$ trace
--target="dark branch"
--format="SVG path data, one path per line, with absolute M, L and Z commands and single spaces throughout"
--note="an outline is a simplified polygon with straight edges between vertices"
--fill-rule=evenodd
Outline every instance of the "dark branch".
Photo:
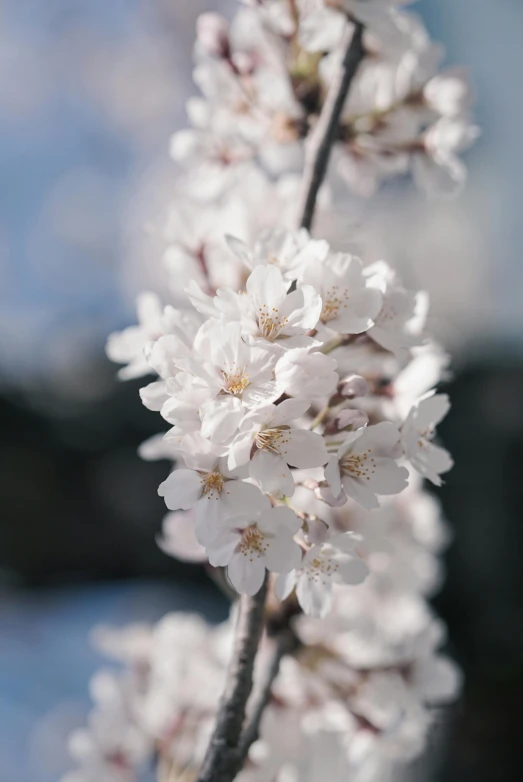
M 245 717 L 246 704 L 252 689 L 254 663 L 264 622 L 264 613 L 267 590 L 267 576 L 261 589 L 254 597 L 242 597 L 240 601 L 240 610 L 235 635 L 235 646 L 227 674 L 226 684 L 219 708 L 215 727 L 197 782 L 231 782 L 242 767 L 244 756 L 240 747 L 242 730 Z
M 258 739 L 261 720 L 264 712 L 270 700 L 272 686 L 279 672 L 280 664 L 284 656 L 292 651 L 296 645 L 296 639 L 292 631 L 288 630 L 282 631 L 279 636 L 275 639 L 275 647 L 271 656 L 262 685 L 257 695 L 249 721 L 245 727 L 240 746 L 242 761 L 246 759 L 250 746 Z
M 329 87 L 323 108 L 309 140 L 306 152 L 306 159 L 302 194 L 300 208 L 300 226 L 309 230 L 312 225 L 318 192 L 323 182 L 327 169 L 332 148 L 337 136 L 340 118 L 351 83 L 365 54 L 363 42 L 363 24 L 356 22 L 352 30 L 349 25 L 343 46 L 345 52 L 341 66 Z

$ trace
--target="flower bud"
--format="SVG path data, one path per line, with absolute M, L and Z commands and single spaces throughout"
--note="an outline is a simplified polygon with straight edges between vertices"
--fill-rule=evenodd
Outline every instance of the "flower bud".
M 369 391 L 369 386 L 366 380 L 361 376 L 354 374 L 352 374 L 341 381 L 338 387 L 338 390 L 341 395 L 347 398 L 353 398 L 367 395 Z
M 227 21 L 223 17 L 216 13 L 208 12 L 200 15 L 197 20 L 197 40 L 205 53 L 210 56 L 222 59 L 228 58 L 230 54 L 230 47 Z

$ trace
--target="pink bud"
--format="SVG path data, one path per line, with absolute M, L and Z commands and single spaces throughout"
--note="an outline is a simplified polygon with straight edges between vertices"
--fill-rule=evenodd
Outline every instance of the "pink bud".
M 360 428 L 368 424 L 368 416 L 364 411 L 356 409 L 342 409 L 335 417 L 334 422 L 338 431 L 348 428 L 355 430 Z
M 369 391 L 369 386 L 366 380 L 361 376 L 354 374 L 352 374 L 341 381 L 338 387 L 338 390 L 341 395 L 348 398 L 353 398 L 367 395 Z
M 197 20 L 197 39 L 204 52 L 210 56 L 224 59 L 230 57 L 230 47 L 227 21 L 219 14 L 208 12 L 200 15 Z

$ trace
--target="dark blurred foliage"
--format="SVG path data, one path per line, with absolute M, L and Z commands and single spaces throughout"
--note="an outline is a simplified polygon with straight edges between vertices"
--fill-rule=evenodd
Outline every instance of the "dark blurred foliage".
M 523 404 L 523 365 L 493 362 L 462 367 L 448 389 L 454 405 L 440 432 L 457 463 L 439 494 L 456 536 L 447 556 L 448 580 L 434 604 L 449 626 L 450 649 L 466 672 L 465 694 L 454 714 L 449 747 L 437 761 L 441 782 L 519 782 L 523 777 L 523 757 L 519 733 L 523 715 L 523 573 L 520 562 L 523 549 Z M 18 393 L 4 394 L 0 402 L 2 507 L 0 530 L 0 565 L 6 577 L 32 589 L 58 583 L 156 577 L 175 581 L 207 578 L 200 567 L 178 564 L 158 550 L 155 540 L 165 509 L 155 490 L 169 469 L 167 462 L 143 463 L 135 453 L 139 444 L 161 427 L 161 419 L 141 406 L 137 391 L 140 383 L 113 384 L 111 393 L 101 401 L 51 413 L 36 408 Z M 93 365 L 92 372 L 113 372 L 113 368 Z

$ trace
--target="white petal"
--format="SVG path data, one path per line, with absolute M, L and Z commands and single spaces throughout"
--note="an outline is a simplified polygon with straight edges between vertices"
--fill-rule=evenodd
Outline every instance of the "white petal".
M 291 536 L 285 533 L 280 533 L 274 537 L 267 539 L 267 549 L 265 555 L 266 566 L 270 571 L 278 573 L 293 571 L 301 565 L 302 557 L 302 552 L 300 547 Z
M 296 579 L 297 575 L 295 570 L 291 571 L 293 572 L 279 574 L 276 580 L 275 587 L 276 594 L 281 601 L 287 598 L 294 588 L 296 584 Z
M 201 496 L 202 490 L 202 484 L 200 475 L 193 470 L 179 469 L 172 472 L 169 476 L 158 488 L 158 494 L 164 498 L 167 506 L 170 510 L 188 510 L 194 506 Z
M 225 482 L 221 497 L 222 503 L 224 507 L 224 520 L 241 515 L 248 515 L 254 519 L 258 512 L 270 509 L 270 501 L 255 485 L 238 480 Z
M 263 558 L 251 558 L 238 552 L 234 554 L 228 567 L 228 575 L 231 582 L 237 592 L 251 596 L 255 595 L 261 589 L 265 575 L 265 566 Z
M 296 590 L 298 601 L 306 615 L 324 618 L 330 610 L 332 603 L 332 586 L 329 580 L 326 585 L 322 583 L 308 578 L 307 574 L 299 578 Z
M 223 529 L 215 536 L 212 545 L 208 545 L 207 552 L 210 564 L 215 567 L 224 566 L 228 565 L 231 561 L 234 555 L 235 550 L 239 542 L 240 538 L 239 534 L 233 530 L 227 529 Z
M 254 456 L 250 463 L 250 474 L 253 479 L 257 481 L 264 492 L 280 499 L 286 496 L 292 496 L 294 492 L 294 481 L 291 473 L 284 459 L 278 455 L 265 450 L 258 450 Z
M 290 432 L 290 437 L 282 454 L 287 462 L 292 466 L 303 469 L 319 467 L 325 464 L 329 458 L 323 438 L 319 434 L 305 430 L 299 429 L 292 429 Z

